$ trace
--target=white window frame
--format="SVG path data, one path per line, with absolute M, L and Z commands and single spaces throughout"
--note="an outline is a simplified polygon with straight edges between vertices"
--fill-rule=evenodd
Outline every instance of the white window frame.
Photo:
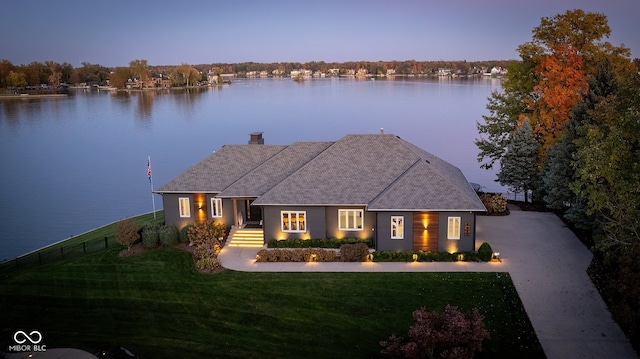
M 391 216 L 391 239 L 404 239 L 404 216 Z
M 191 213 L 190 198 L 188 197 L 179 197 L 179 211 L 180 217 L 184 218 L 188 218 L 191 217 Z
M 362 231 L 364 228 L 364 213 L 363 209 L 338 209 L 338 224 L 339 230 L 346 231 Z M 343 213 L 346 223 L 342 223 Z M 360 219 L 360 223 L 358 223 L 358 219 Z
M 391 216 L 391 239 L 404 239 L 404 216 Z
M 460 235 L 461 217 L 448 217 L 447 235 L 447 239 L 452 240 L 458 240 L 460 239 Z
M 281 218 L 281 231 L 288 233 L 302 233 L 306 232 L 306 228 L 307 220 L 306 211 L 281 211 L 280 220 Z M 296 223 L 295 229 L 292 229 L 292 223 Z
M 212 197 L 211 200 L 211 217 L 214 218 L 221 218 L 223 217 L 222 206 L 222 198 Z

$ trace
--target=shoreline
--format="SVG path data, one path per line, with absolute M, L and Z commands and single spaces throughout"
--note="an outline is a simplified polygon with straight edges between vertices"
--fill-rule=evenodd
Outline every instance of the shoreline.
M 61 98 L 68 97 L 68 95 L 66 94 L 14 94 L 12 95 L 0 95 L 0 99 L 26 99 L 47 98 Z

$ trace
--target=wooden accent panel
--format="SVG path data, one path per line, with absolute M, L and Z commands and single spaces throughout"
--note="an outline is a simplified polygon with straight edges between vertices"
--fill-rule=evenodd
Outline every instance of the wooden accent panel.
M 420 250 L 425 251 L 438 252 L 439 215 L 437 212 L 423 212 L 421 213 L 414 213 L 413 228 L 413 250 Z
M 194 204 L 193 206 L 195 210 L 195 223 L 204 223 L 208 219 L 207 212 L 208 205 L 206 202 L 206 197 L 204 193 L 193 193 Z

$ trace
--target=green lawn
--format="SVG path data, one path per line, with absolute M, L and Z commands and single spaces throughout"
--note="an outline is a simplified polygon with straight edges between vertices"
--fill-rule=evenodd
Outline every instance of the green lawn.
M 393 333 L 404 335 L 412 321 L 411 312 L 421 307 L 442 311 L 448 302 L 466 311 L 477 305 L 484 317 L 492 338 L 485 342 L 484 358 L 540 358 L 544 355 L 508 274 L 504 273 L 248 273 L 228 271 L 210 276 L 196 272 L 190 255 L 174 249 L 158 249 L 128 258 L 117 257 L 118 247 L 84 257 L 4 274 L 0 281 L 0 346 L 6 348 L 16 330 L 39 330 L 47 347 L 77 347 L 93 352 L 112 345 L 124 346 L 143 358 L 362 358 L 379 357 L 379 342 Z

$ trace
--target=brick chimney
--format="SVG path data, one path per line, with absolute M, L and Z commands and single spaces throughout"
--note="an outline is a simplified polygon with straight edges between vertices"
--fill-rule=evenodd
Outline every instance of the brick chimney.
M 263 132 L 254 132 L 250 134 L 250 139 L 248 142 L 248 144 L 260 144 L 260 145 L 264 144 L 264 140 L 262 136 L 263 134 Z

